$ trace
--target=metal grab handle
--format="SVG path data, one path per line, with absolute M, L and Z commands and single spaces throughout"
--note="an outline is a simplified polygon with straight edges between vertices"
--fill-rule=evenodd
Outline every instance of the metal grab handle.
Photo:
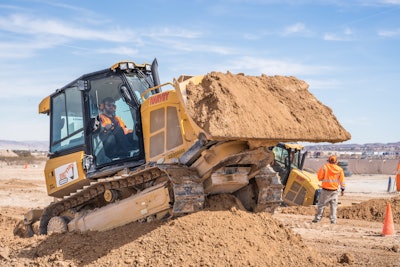
M 166 85 L 172 85 L 173 87 L 173 83 L 169 82 L 166 83 L 152 87 L 143 92 L 141 95 L 142 100 L 146 100 L 145 95 L 150 91 L 157 89 Z

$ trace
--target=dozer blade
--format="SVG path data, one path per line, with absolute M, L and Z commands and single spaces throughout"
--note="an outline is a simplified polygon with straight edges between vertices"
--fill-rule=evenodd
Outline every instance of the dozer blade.
M 348 140 L 351 136 L 340 124 L 330 108 L 318 101 L 313 94 L 309 92 L 307 83 L 294 77 L 276 76 L 257 76 L 235 75 L 228 73 L 212 72 L 204 76 L 182 77 L 175 81 L 174 85 L 176 90 L 181 96 L 187 112 L 199 131 L 203 131 L 209 140 L 244 140 L 256 142 L 255 146 L 262 144 L 286 141 L 329 142 L 334 143 Z

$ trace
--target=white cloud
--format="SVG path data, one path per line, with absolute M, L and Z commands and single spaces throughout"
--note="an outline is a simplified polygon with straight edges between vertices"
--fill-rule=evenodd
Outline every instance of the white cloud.
M 353 33 L 352 29 L 348 27 L 347 26 L 344 30 L 344 34 L 348 36 L 348 35 L 352 35 Z
M 217 54 L 223 55 L 227 55 L 235 53 L 235 49 L 234 49 L 227 47 L 218 45 L 198 44 L 186 43 L 180 42 L 182 43 L 175 43 L 174 47 L 173 48 L 177 50 L 187 51 L 194 52 L 203 52 L 205 51 Z
M 115 47 L 107 49 L 95 49 L 90 51 L 97 54 L 104 54 L 111 55 L 109 54 L 121 55 L 125 56 L 132 57 L 138 54 L 138 50 L 122 46 L 120 47 Z
M 353 36 L 354 36 L 353 31 L 351 28 L 347 27 L 345 28 L 344 28 L 343 32 L 339 33 L 325 33 L 323 37 L 323 40 L 330 41 L 350 41 L 354 39 Z
M 262 35 L 253 34 L 249 33 L 245 33 L 244 35 L 243 33 L 243 38 L 247 40 L 256 40 L 260 39 Z
M 400 29 L 397 29 L 393 30 L 382 30 L 378 31 L 378 35 L 382 37 L 396 37 L 400 36 Z
M 165 27 L 136 32 L 128 28 L 123 29 L 118 27 L 102 30 L 94 30 L 84 25 L 77 25 L 57 19 L 51 18 L 47 19 L 34 17 L 23 14 L 13 14 L 6 17 L 0 17 L 0 30 L 17 34 L 18 38 L 16 47 L 13 43 L 3 43 L 3 48 L 7 48 L 0 52 L 0 58 L 12 55 L 14 51 L 19 50 L 18 46 L 22 46 L 26 52 L 20 54 L 16 57 L 26 57 L 32 55 L 37 49 L 54 47 L 56 45 L 64 45 L 75 49 L 75 53 L 82 51 L 90 53 L 96 52 L 101 54 L 108 53 L 133 56 L 137 54 L 137 50 L 123 47 L 117 50 L 92 47 L 88 48 L 70 45 L 72 42 L 85 40 L 92 41 L 101 41 L 111 43 L 129 43 L 136 46 L 142 46 L 146 43 L 161 45 L 160 44 L 169 45 L 169 49 L 173 49 L 183 51 L 202 51 L 204 50 L 219 54 L 227 54 L 231 53 L 227 48 L 217 45 L 203 45 L 187 43 L 181 41 L 178 39 L 195 39 L 202 36 L 201 32 L 178 27 L 174 28 Z M 32 38 L 41 40 L 39 45 L 31 41 Z M 145 42 L 142 38 L 149 39 Z
M 322 80 L 316 79 L 307 79 L 307 83 L 309 83 L 311 91 L 312 90 L 330 90 L 340 88 L 344 87 L 342 82 L 338 80 L 326 79 Z
M 63 42 L 62 39 L 46 38 L 37 39 L 33 38 L 23 38 L 14 40 L 2 41 L 6 39 L 1 37 L 0 46 L 0 58 L 3 59 L 10 58 L 14 59 L 23 58 L 27 58 L 33 56 L 37 50 L 50 48 L 60 44 Z
M 143 36 L 148 36 L 154 38 L 160 38 L 171 37 L 178 38 L 193 39 L 201 37 L 202 33 L 197 31 L 191 31 L 186 29 L 180 28 L 171 28 L 165 27 L 163 28 L 150 30 L 143 33 Z
M 383 3 L 388 4 L 400 5 L 400 0 L 382 0 L 381 2 Z
M 258 75 L 262 73 L 269 75 L 315 75 L 320 73 L 324 73 L 332 67 L 326 66 L 319 66 L 307 65 L 300 63 L 293 63 L 293 60 L 261 59 L 263 58 L 249 57 L 240 57 L 229 62 L 229 70 L 238 71 L 242 72 L 247 70 Z
M 135 33 L 128 29 L 123 29 L 117 28 L 101 31 L 91 30 L 77 25 L 69 24 L 60 20 L 52 19 L 46 19 L 36 18 L 21 14 L 13 14 L 7 17 L 0 17 L 0 30 L 2 30 L 25 35 L 45 35 L 65 37 L 70 39 L 91 40 L 98 40 L 112 42 L 126 42 L 135 40 Z
M 298 33 L 307 32 L 305 25 L 302 23 L 298 23 L 291 25 L 285 28 L 283 32 L 283 35 L 288 35 Z
M 188 52 L 192 52 L 213 53 L 223 55 L 227 55 L 237 53 L 236 49 L 227 46 L 215 44 L 204 43 L 204 41 L 196 40 L 195 41 L 183 39 L 162 37 L 162 36 L 151 34 L 152 39 L 151 44 L 156 43 L 159 48 L 163 49 L 167 48 L 169 52 L 173 51 Z

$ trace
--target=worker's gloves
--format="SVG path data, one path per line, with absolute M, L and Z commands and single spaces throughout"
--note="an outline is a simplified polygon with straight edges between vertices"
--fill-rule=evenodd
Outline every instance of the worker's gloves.
M 345 195 L 344 194 L 344 192 L 345 188 L 343 187 L 341 187 L 341 196 Z

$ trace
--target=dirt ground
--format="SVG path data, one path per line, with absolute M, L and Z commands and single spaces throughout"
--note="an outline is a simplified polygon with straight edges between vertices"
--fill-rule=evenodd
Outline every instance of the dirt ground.
M 0 170 L 0 266 L 7 266 L 348 266 L 400 266 L 400 235 L 382 237 L 383 222 L 387 201 L 391 202 L 395 230 L 400 231 L 400 195 L 393 193 L 387 193 L 387 175 L 355 175 L 348 178 L 346 194 L 340 200 L 337 225 L 331 225 L 327 217 L 317 224 L 311 223 L 316 207 L 281 207 L 275 214 L 246 212 L 227 195 L 209 199 L 206 210 L 178 218 L 160 222 L 142 223 L 134 223 L 106 232 L 55 234 L 48 236 L 35 236 L 31 238 L 15 237 L 12 230 L 24 212 L 31 208 L 43 207 L 52 200 L 46 193 L 45 185 L 42 173 L 44 165 L 30 166 L 26 169 L 22 166 L 3 166 Z

